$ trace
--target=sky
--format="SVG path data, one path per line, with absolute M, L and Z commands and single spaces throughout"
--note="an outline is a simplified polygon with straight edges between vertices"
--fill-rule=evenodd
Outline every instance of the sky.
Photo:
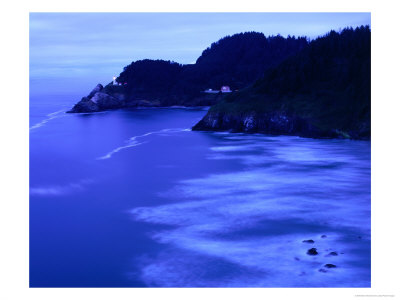
M 30 13 L 30 91 L 36 93 L 45 93 L 88 92 L 98 83 L 106 84 L 127 65 L 134 61 L 146 58 L 172 60 L 183 64 L 194 63 L 204 50 L 214 42 L 225 36 L 241 32 L 252 31 L 263 32 L 266 36 L 279 34 L 286 37 L 287 35 L 306 36 L 312 39 L 331 31 L 351 26 L 370 25 L 371 21 L 370 13 Z

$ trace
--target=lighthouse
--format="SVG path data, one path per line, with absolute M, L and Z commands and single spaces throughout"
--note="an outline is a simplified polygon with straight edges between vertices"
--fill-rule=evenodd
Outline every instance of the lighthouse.
M 116 78 L 118 77 L 114 76 L 113 77 L 113 85 L 118 85 L 117 81 L 116 83 Z

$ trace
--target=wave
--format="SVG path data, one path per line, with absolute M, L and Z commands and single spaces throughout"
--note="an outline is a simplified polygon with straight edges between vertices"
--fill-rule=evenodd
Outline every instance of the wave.
M 196 110 L 202 110 L 209 111 L 207 110 L 211 107 L 209 106 L 182 106 L 177 105 L 173 106 L 166 107 L 164 108 L 179 109 Z
M 148 233 L 153 240 L 161 245 L 162 251 L 150 258 L 146 256 L 136 258 L 136 264 L 140 270 L 140 278 L 149 286 L 178 287 L 370 287 L 370 185 L 369 159 L 355 160 L 352 153 L 369 152 L 361 143 L 334 148 L 331 141 L 316 142 L 302 138 L 288 144 L 286 137 L 260 139 L 243 135 L 243 140 L 230 141 L 223 136 L 219 145 L 210 148 L 211 155 L 219 155 L 218 159 L 236 159 L 245 167 L 235 171 L 210 174 L 196 178 L 181 180 L 157 196 L 169 200 L 159 205 L 136 207 L 130 211 L 134 220 L 161 227 Z M 306 253 L 312 247 L 318 248 L 319 255 L 311 256 Z M 330 157 L 338 166 L 321 172 L 321 169 L 331 165 Z M 326 263 L 338 265 L 335 269 L 323 269 Z M 251 142 L 245 151 L 239 142 Z M 314 241 L 313 246 L 302 241 L 310 239 Z M 336 256 L 330 255 L 335 250 Z
M 65 114 L 61 114 L 61 113 L 65 113 L 66 111 L 67 110 L 63 109 L 61 110 L 47 114 L 47 118 L 38 123 L 37 123 L 29 128 L 30 130 L 42 127 L 44 125 L 51 120 L 60 117 L 65 116 Z
M 111 158 L 113 154 L 117 153 L 122 150 L 125 149 L 138 146 L 142 144 L 149 142 L 147 141 L 140 142 L 137 140 L 151 135 L 162 135 L 166 133 L 171 133 L 186 132 L 191 131 L 190 128 L 172 128 L 170 129 L 164 129 L 157 131 L 150 132 L 140 135 L 131 137 L 126 141 L 126 145 L 121 146 L 116 148 L 112 150 L 106 154 L 96 159 L 101 160 L 102 160 Z
M 152 224 L 164 225 L 169 227 L 151 233 L 151 239 L 165 246 L 166 250 L 151 260 L 138 260 L 143 280 L 150 286 L 170 286 L 197 287 L 201 286 L 242 287 L 368 287 L 368 250 L 370 240 L 369 223 L 369 207 L 365 203 L 367 194 L 343 203 L 328 193 L 323 197 L 314 199 L 309 196 L 328 187 L 319 184 L 317 190 L 310 184 L 308 176 L 300 176 L 297 182 L 285 181 L 285 174 L 278 174 L 274 181 L 267 167 L 255 170 L 214 175 L 201 178 L 182 181 L 166 197 L 189 200 L 155 206 L 134 208 L 131 212 L 135 220 Z M 306 254 L 310 246 L 302 241 L 307 239 L 313 239 L 320 255 L 315 258 Z M 327 263 L 334 263 L 340 267 L 325 273 L 319 271 Z M 302 186 L 305 191 L 301 196 L 288 192 L 297 186 Z M 340 176 L 334 183 L 329 183 L 329 187 L 342 183 Z M 333 257 L 329 256 L 330 251 L 337 251 L 340 255 Z M 203 270 L 214 269 L 214 277 Z M 224 272 L 230 273 L 229 278 L 223 276 Z M 357 253 L 365 253 L 361 258 Z M 360 240 L 357 236 L 364 236 Z
M 78 182 L 66 184 L 67 185 L 56 185 L 52 186 L 36 187 L 31 187 L 30 190 L 30 195 L 47 196 L 58 196 L 68 194 L 72 192 L 79 191 L 83 190 L 86 185 L 90 184 L 94 181 L 93 180 L 87 179 L 83 179 Z
M 111 151 L 102 157 L 96 158 L 100 160 L 107 159 L 111 158 L 112 155 L 124 149 L 137 146 L 146 143 L 144 142 L 140 143 L 131 143 L 127 145 L 119 147 Z

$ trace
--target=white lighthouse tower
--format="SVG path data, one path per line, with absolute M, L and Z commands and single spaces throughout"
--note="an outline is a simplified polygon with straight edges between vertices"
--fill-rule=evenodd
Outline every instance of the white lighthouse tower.
M 113 77 L 113 85 L 118 85 L 117 81 L 116 83 L 116 78 L 118 77 L 114 76 Z

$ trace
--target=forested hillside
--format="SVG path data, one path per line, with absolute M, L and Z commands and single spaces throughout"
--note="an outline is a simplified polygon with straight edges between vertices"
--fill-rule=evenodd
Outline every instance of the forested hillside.
M 214 43 L 204 51 L 194 64 L 182 65 L 172 61 L 154 60 L 145 59 L 133 62 L 124 68 L 117 80 L 122 86 L 107 85 L 101 92 L 120 100 L 111 99 L 92 104 L 90 97 L 84 97 L 70 112 L 96 111 L 100 110 L 141 105 L 156 106 L 185 105 L 185 106 L 210 105 L 214 104 L 221 99 L 223 95 L 207 95 L 203 91 L 210 88 L 218 90 L 223 86 L 229 86 L 233 90 L 239 90 L 252 84 L 263 75 L 265 71 L 304 48 L 307 44 L 307 38 L 302 38 L 275 36 L 265 37 L 263 33 L 247 32 L 225 37 Z M 101 99 L 107 99 L 106 95 Z
M 199 130 L 228 130 L 275 133 L 322 137 L 332 137 L 339 136 L 357 138 L 370 138 L 371 88 L 371 36 L 370 27 L 362 26 L 355 29 L 350 28 L 344 29 L 340 33 L 333 31 L 313 41 L 301 51 L 273 68 L 268 69 L 263 77 L 250 87 L 239 92 L 227 96 L 223 101 L 211 108 L 207 116 L 194 127 Z

